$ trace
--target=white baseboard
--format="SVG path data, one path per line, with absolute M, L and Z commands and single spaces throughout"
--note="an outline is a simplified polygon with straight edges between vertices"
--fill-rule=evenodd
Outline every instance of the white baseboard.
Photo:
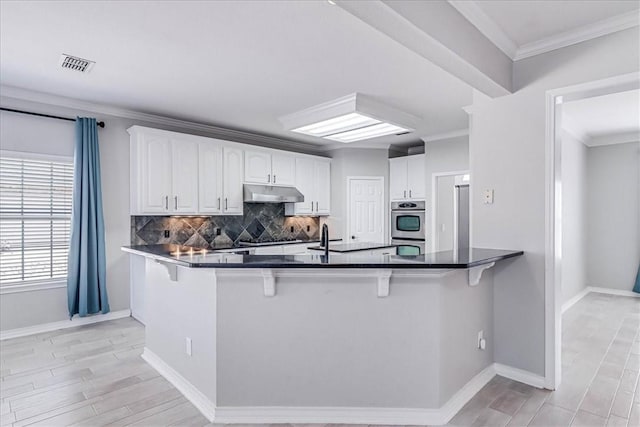
M 520 369 L 498 363 L 494 364 L 496 374 L 509 379 L 516 381 L 538 388 L 545 388 L 545 377 Z
M 485 385 L 495 376 L 496 372 L 493 363 L 473 378 L 455 394 L 443 407 L 435 409 L 407 408 L 342 407 L 218 407 L 186 379 L 146 347 L 141 357 L 146 361 L 181 392 L 211 423 L 228 424 L 266 424 L 285 423 L 308 424 L 373 424 L 396 425 L 444 425 Z
M 613 295 L 633 297 L 640 298 L 640 294 L 627 290 L 623 290 L 601 287 L 589 286 L 587 289 L 591 292 L 607 294 Z
M 273 424 L 280 423 L 303 424 L 367 424 L 390 425 L 446 425 L 470 399 L 495 376 L 494 366 L 490 365 L 472 379 L 464 386 L 443 406 L 437 409 L 405 408 L 346 407 L 217 407 L 216 412 L 215 422 L 222 424 Z
M 75 317 L 70 320 L 65 320 L 26 327 L 13 329 L 4 331 L 0 331 L 0 341 L 8 339 L 48 332 L 56 330 L 69 328 L 106 321 L 129 317 L 131 313 L 129 309 L 104 314 L 100 314 L 84 317 Z
M 566 312 L 570 308 L 588 294 L 592 292 L 596 293 L 600 293 L 614 295 L 631 297 L 640 298 L 640 294 L 636 293 L 632 291 L 615 289 L 610 288 L 602 287 L 587 286 L 585 289 L 567 301 L 562 305 L 562 313 Z
M 141 357 L 162 375 L 166 379 L 180 391 L 209 421 L 213 423 L 216 413 L 216 408 L 214 403 L 212 402 L 192 384 L 149 349 L 146 346 Z
M 590 291 L 589 287 L 585 287 L 583 290 L 567 301 L 562 305 L 561 312 L 564 313 L 583 298 L 587 295 Z

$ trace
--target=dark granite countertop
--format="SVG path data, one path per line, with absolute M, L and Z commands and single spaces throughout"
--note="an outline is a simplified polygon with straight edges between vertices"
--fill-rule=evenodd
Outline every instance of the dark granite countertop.
M 380 243 L 361 242 L 357 243 L 351 243 L 329 244 L 329 252 L 343 253 L 354 252 L 358 251 L 371 250 L 387 248 L 395 247 L 396 245 Z M 324 251 L 324 248 L 320 246 L 315 246 L 307 248 L 316 251 Z
M 300 255 L 247 255 L 217 252 L 209 250 L 203 254 L 201 250 L 177 245 L 142 245 L 138 246 L 122 246 L 124 251 L 191 268 L 374 268 L 397 269 L 465 269 L 523 255 L 523 251 L 476 248 L 466 249 L 458 251 L 446 251 L 414 256 L 382 255 L 368 255 L 356 252 L 342 253 L 333 253 L 326 257 L 322 254 Z

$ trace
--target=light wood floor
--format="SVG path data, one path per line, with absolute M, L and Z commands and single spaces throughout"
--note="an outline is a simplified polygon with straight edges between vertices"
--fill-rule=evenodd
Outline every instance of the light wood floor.
M 44 426 L 78 425 L 199 426 L 208 425 L 207 420 L 174 388 L 139 357 L 144 343 L 144 326 L 129 318 L 9 340 L 0 343 L 0 365 L 1 426 L 39 425 Z M 563 342 L 564 366 L 563 384 L 557 392 L 540 390 L 497 376 L 475 396 L 451 421 L 450 426 L 554 426 L 585 425 L 640 426 L 640 393 L 638 389 L 638 373 L 640 366 L 640 299 L 590 294 L 565 313 Z

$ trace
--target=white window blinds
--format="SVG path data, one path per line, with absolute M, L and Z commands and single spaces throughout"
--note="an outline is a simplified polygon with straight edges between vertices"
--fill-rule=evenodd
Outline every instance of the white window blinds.
M 30 158 L 14 154 L 0 153 L 0 288 L 34 282 L 65 279 L 67 275 L 67 255 L 69 246 L 73 175 L 72 159 L 60 158 L 53 160 L 46 158 Z

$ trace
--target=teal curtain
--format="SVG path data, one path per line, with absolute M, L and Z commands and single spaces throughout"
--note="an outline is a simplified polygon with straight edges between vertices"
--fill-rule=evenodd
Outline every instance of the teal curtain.
M 106 313 L 110 312 L 107 294 L 106 281 L 105 239 L 101 187 L 100 160 L 96 119 L 78 117 L 76 121 L 76 137 L 74 155 L 74 176 L 70 247 L 69 251 L 67 289 L 68 293 L 68 307 L 70 319 L 76 314 L 82 317 L 99 312 Z
M 639 293 L 640 293 L 640 265 L 639 265 L 637 274 L 634 288 L 633 289 L 634 292 Z

